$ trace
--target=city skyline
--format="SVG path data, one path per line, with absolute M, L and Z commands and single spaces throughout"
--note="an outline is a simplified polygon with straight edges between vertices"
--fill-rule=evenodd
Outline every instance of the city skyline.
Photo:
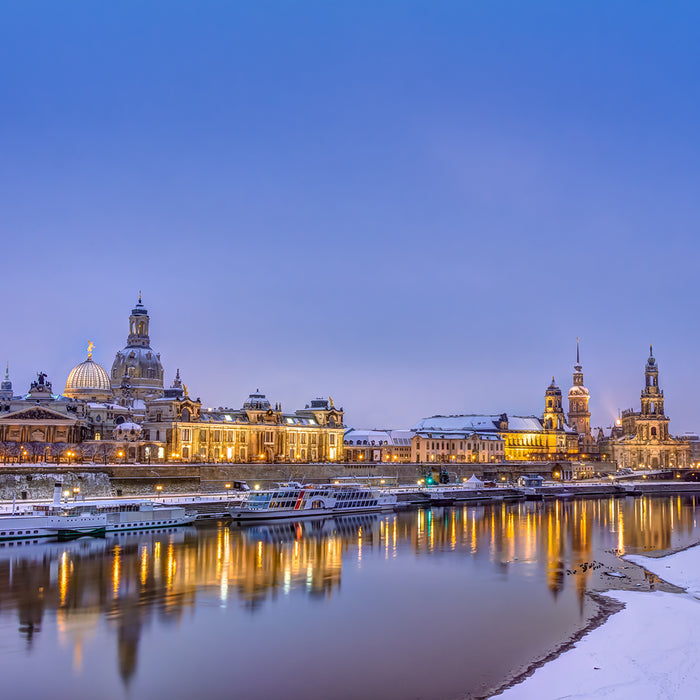
M 468 405 L 456 411 L 438 411 L 421 415 L 405 424 L 399 425 L 391 425 L 381 424 L 369 426 L 348 417 L 346 408 L 346 423 L 348 427 L 404 429 L 411 427 L 421 419 L 431 415 L 439 415 L 488 413 L 497 414 L 505 411 L 512 415 L 536 415 L 541 416 L 544 408 L 544 400 L 545 392 L 542 388 L 540 406 L 532 410 L 512 408 L 512 404 L 507 396 L 495 396 L 496 407 L 489 411 L 479 411 L 478 406 Z M 249 394 L 259 391 L 266 394 L 268 399 L 274 402 L 280 401 L 279 397 L 275 396 L 274 387 L 270 390 L 263 382 L 247 388 L 243 387 L 239 401 L 237 396 L 232 400 L 221 402 L 212 401 L 198 391 L 196 382 L 192 383 L 177 362 L 175 369 L 171 369 L 167 362 L 166 356 L 152 339 L 153 350 L 163 356 L 164 374 L 164 382 L 166 387 L 170 385 L 175 378 L 176 372 L 180 372 L 185 382 L 192 388 L 192 395 L 201 398 L 204 410 L 221 406 L 235 409 L 240 407 Z M 98 349 L 97 355 L 93 357 L 95 351 L 96 343 L 91 340 L 86 340 L 83 345 L 84 351 L 81 359 L 77 358 L 66 371 L 64 376 L 48 372 L 48 380 L 52 382 L 54 393 L 59 394 L 63 393 L 65 381 L 74 365 L 81 361 L 86 357 L 92 358 L 109 373 L 112 362 L 104 359 Z M 283 407 L 290 408 L 294 405 L 302 405 L 309 402 L 313 398 L 333 398 L 329 395 L 312 389 L 297 397 L 291 397 L 291 401 L 287 403 L 281 401 Z M 9 375 L 13 383 L 14 395 L 23 395 L 29 387 L 29 383 L 35 379 L 37 372 L 46 370 L 46 365 L 52 363 L 45 363 L 41 367 L 29 373 L 26 383 L 26 389 L 16 382 L 19 378 L 10 368 Z M 568 401 L 566 397 L 569 386 L 572 382 L 562 381 L 554 375 L 550 380 L 554 380 L 562 391 L 564 398 L 564 412 L 568 413 Z M 613 424 L 618 417 L 617 410 L 608 422 L 597 422 L 594 410 L 591 425 L 593 429 L 600 427 L 608 427 Z M 572 364 L 572 375 L 578 360 L 580 338 L 576 338 L 576 350 Z M 625 406 L 619 405 L 619 412 L 630 408 L 637 409 L 638 401 Z M 584 385 L 589 386 L 584 364 L 583 370 L 584 376 Z M 140 306 L 142 297 L 140 290 L 136 301 Z M 342 396 L 336 395 L 339 405 L 343 405 Z M 591 405 L 596 406 L 594 393 L 591 397 Z M 196 377 L 201 368 L 196 368 L 192 378 Z M 651 344 L 646 357 L 652 352 Z M 663 380 L 659 386 L 663 391 Z M 128 324 L 125 319 L 124 326 L 126 329 Z M 638 386 L 643 387 L 641 379 Z M 489 397 L 489 401 L 493 402 L 493 397 Z M 691 432 L 690 428 L 682 432 Z M 663 364 L 661 375 L 663 379 Z M 680 434 L 681 430 L 674 433 Z M 7 362 L 8 368 L 11 363 Z
M 0 228 L 3 240 L 3 317 L 0 359 L 9 361 L 16 392 L 23 392 L 40 369 L 59 387 L 93 340 L 96 360 L 108 368 L 126 336 L 128 313 L 140 288 L 152 316 L 152 347 L 162 355 L 168 386 L 179 366 L 184 381 L 208 406 L 239 405 L 256 387 L 288 408 L 331 394 L 354 427 L 403 428 L 437 412 L 540 414 L 552 374 L 565 394 L 571 384 L 577 335 L 594 427 L 609 425 L 621 410 L 638 407 L 649 342 L 654 345 L 673 434 L 699 430 L 693 390 L 700 378 L 694 355 L 700 332 L 692 322 L 698 212 L 697 49 L 694 33 L 700 10 L 693 2 L 667 8 L 626 2 L 605 7 L 539 2 L 515 5 L 446 2 L 427 6 L 390 2 L 377 5 L 259 4 L 124 3 L 99 9 L 78 1 L 68 9 L 41 2 L 5 8 L 0 44 L 5 70 L 3 113 L 0 117 Z

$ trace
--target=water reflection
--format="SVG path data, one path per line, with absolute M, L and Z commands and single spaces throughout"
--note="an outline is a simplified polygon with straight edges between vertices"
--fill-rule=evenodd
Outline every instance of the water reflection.
M 83 539 L 67 543 L 13 544 L 0 545 L 0 613 L 15 614 L 25 647 L 31 653 L 47 612 L 54 616 L 59 644 L 72 650 L 74 672 L 81 673 L 84 652 L 105 621 L 116 640 L 118 672 L 127 686 L 137 671 L 140 640 L 147 624 L 178 625 L 185 611 L 212 603 L 224 608 L 234 603 L 253 614 L 281 596 L 301 595 L 313 600 L 330 600 L 340 591 L 343 566 L 362 575 L 366 565 L 382 565 L 380 560 L 466 558 L 503 579 L 517 566 L 517 581 L 533 579 L 557 598 L 568 584 L 574 589 L 582 615 L 584 598 L 593 569 L 581 565 L 594 561 L 605 548 L 634 553 L 690 543 L 696 523 L 696 499 L 679 497 L 610 499 L 435 508 L 378 516 L 355 516 L 244 527 L 190 528 L 142 534 L 123 534 L 107 540 Z

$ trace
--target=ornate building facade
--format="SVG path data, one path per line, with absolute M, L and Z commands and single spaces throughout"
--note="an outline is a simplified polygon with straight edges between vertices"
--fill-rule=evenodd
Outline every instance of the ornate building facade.
M 618 467 L 658 469 L 688 467 L 690 463 L 690 441 L 672 437 L 669 432 L 669 418 L 665 415 L 664 404 L 664 392 L 659 387 L 659 370 L 650 345 L 650 354 L 645 367 L 645 385 L 641 393 L 641 403 L 640 412 L 629 409 L 622 412 L 619 428 L 610 435 L 599 440 L 600 451 L 607 459 L 617 462 Z
M 498 415 L 467 415 L 435 416 L 422 420 L 411 429 L 414 433 L 412 454 L 415 461 L 426 462 L 455 462 L 544 461 L 570 460 L 578 457 L 578 443 L 576 432 L 564 422 L 561 391 L 553 379 L 545 392 L 545 404 L 542 416 L 510 416 L 505 413 Z
M 343 459 L 343 409 L 335 407 L 332 400 L 314 399 L 305 408 L 289 413 L 283 412 L 280 404 L 272 405 L 261 392 L 252 393 L 240 409 L 203 409 L 201 400 L 192 398 L 180 378 L 179 369 L 170 389 L 164 389 L 164 373 L 159 354 L 151 348 L 149 332 L 150 318 L 139 293 L 138 302 L 131 312 L 126 347 L 117 353 L 110 374 L 93 358 L 93 343 L 89 343 L 87 358 L 72 369 L 67 379 L 63 395 L 55 395 L 45 373 L 40 373 L 25 396 L 14 396 L 8 370 L 0 387 L 0 448 L 5 460 L 26 461 L 31 456 L 35 461 L 53 458 L 68 461 L 80 459 L 109 462 L 296 462 L 339 461 Z
M 408 463 L 415 461 L 412 456 L 412 441 L 414 434 L 408 430 L 363 430 L 349 429 L 344 436 L 344 445 L 346 460 L 350 462 L 367 463 Z

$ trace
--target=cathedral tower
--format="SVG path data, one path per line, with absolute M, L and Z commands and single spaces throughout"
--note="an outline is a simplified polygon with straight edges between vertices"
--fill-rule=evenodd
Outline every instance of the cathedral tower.
M 658 366 L 653 355 L 653 349 L 650 344 L 650 355 L 645 366 L 645 386 L 641 394 L 641 413 L 637 420 L 637 435 L 641 438 L 648 440 L 665 440 L 669 438 L 668 426 L 669 420 L 664 413 L 664 396 L 663 391 L 659 389 L 658 378 Z
M 562 406 L 562 392 L 556 384 L 553 376 L 552 381 L 546 391 L 545 398 L 545 410 L 543 416 L 544 429 L 553 429 L 562 430 L 564 425 L 564 414 Z
M 580 363 L 579 344 L 579 339 L 577 338 L 576 364 L 574 367 L 573 380 L 573 384 L 568 393 L 569 410 L 568 411 L 568 425 L 575 430 L 580 435 L 590 435 L 589 393 L 588 389 L 584 386 L 582 367 Z

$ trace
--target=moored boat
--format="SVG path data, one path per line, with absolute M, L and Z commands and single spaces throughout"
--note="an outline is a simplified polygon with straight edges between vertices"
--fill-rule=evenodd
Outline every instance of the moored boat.
M 74 537 L 86 535 L 100 536 L 112 532 L 123 532 L 188 525 L 194 521 L 196 514 L 187 512 L 183 506 L 168 505 L 146 500 L 108 500 L 61 503 L 61 485 L 56 484 L 53 503 L 35 505 L 28 510 L 0 516 L 0 541 L 49 537 Z
M 368 487 L 341 484 L 303 485 L 296 482 L 282 483 L 274 488 L 250 492 L 245 500 L 240 504 L 230 508 L 230 513 L 234 521 L 277 520 L 275 519 L 315 517 L 351 513 L 371 512 L 394 509 L 397 499 L 396 495 Z

